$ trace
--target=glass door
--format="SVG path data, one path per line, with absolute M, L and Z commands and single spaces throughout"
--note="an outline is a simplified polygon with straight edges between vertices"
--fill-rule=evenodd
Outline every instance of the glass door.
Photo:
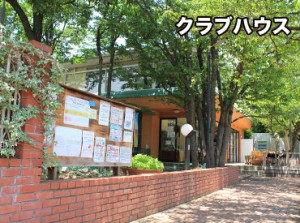
M 177 130 L 177 120 L 175 119 L 161 119 L 160 138 L 160 160 L 166 162 L 177 162 L 179 154 L 178 155 L 177 144 L 176 134 Z
M 239 154 L 239 133 L 235 130 L 231 129 L 230 140 L 229 148 L 228 151 L 227 162 L 229 163 L 233 163 L 238 162 Z

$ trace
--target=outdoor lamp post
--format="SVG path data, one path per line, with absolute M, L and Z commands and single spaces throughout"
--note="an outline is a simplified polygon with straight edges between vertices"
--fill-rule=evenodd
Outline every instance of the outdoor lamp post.
M 185 166 L 185 170 L 187 170 L 189 169 L 190 157 L 190 147 L 191 141 L 190 137 L 194 134 L 195 134 L 195 132 L 190 124 L 184 124 L 181 128 L 181 133 L 184 137 L 185 136 Z

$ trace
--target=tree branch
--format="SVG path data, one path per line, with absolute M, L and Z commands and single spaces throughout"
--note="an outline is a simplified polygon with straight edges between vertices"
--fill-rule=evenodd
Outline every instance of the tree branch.
M 258 118 L 262 118 L 266 116 L 256 115 L 252 115 L 250 116 L 244 115 L 241 116 L 233 120 L 232 119 L 232 123 L 233 123 L 241 119 L 246 118 L 251 118 L 249 117 Z
M 32 28 L 30 24 L 27 16 L 17 1 L 18 0 L 6 0 L 13 8 L 18 15 L 23 25 L 26 35 L 29 40 L 36 40 L 36 35 Z

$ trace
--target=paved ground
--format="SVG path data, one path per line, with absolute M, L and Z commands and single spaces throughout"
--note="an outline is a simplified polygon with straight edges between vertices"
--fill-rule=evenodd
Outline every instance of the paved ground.
M 267 223 L 271 222 L 290 223 L 300 223 L 300 178 L 279 178 L 251 177 L 243 180 L 236 186 L 226 188 L 185 204 L 180 205 L 174 208 L 131 222 L 134 223 L 202 223 L 214 222 L 218 223 L 247 222 L 256 222 Z

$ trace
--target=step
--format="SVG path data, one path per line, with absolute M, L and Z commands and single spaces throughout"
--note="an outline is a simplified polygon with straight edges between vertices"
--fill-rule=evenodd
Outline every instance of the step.
M 244 175 L 259 176 L 264 176 L 265 174 L 263 170 L 255 171 L 243 170 L 238 172 L 240 173 L 238 174 Z
M 245 165 L 243 166 L 239 166 L 239 170 L 254 171 L 259 171 L 263 169 L 262 166 L 249 165 Z

